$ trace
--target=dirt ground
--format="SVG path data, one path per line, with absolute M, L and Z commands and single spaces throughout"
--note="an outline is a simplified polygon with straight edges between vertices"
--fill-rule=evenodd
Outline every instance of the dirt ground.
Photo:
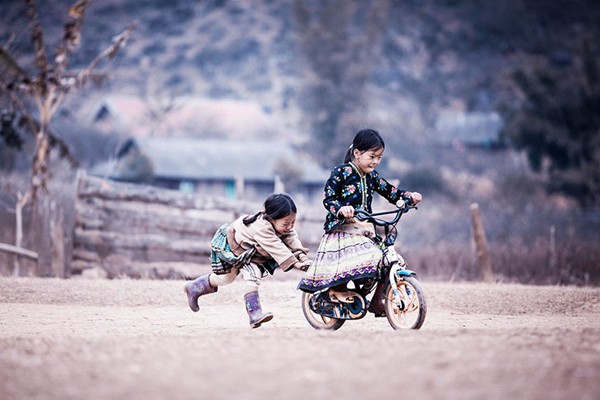
M 507 284 L 492 284 L 424 282 L 429 308 L 425 324 L 420 331 L 392 331 L 386 319 L 369 315 L 360 321 L 347 322 L 338 332 L 315 331 L 305 322 L 300 306 L 300 292 L 295 289 L 296 280 L 265 279 L 261 288 L 263 308 L 276 314 L 272 321 L 255 330 L 249 328 L 242 300 L 243 286 L 241 280 L 201 299 L 201 312 L 189 311 L 180 281 L 0 278 L 0 399 L 390 399 L 544 399 L 595 400 L 600 398 L 600 288 L 538 287 Z

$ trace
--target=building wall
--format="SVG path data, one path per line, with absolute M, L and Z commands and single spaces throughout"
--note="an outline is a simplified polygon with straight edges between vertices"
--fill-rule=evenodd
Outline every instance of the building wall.
M 196 193 L 201 195 L 222 197 L 232 201 L 238 199 L 256 202 L 262 202 L 265 198 L 276 190 L 276 185 L 274 181 L 246 181 L 240 182 L 233 179 L 196 181 L 184 179 L 175 179 L 155 178 L 152 184 L 155 186 L 167 189 L 180 191 L 184 193 Z M 283 190 L 293 196 L 308 202 L 318 202 L 322 200 L 323 184 L 310 183 L 312 184 L 302 184 L 288 192 L 285 188 Z

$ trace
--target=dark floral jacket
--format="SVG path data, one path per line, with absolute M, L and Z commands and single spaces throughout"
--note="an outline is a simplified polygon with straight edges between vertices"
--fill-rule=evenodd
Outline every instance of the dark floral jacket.
M 334 227 L 341 225 L 344 221 L 343 217 L 338 217 L 338 211 L 342 206 L 351 205 L 357 210 L 362 209 L 368 212 L 372 212 L 371 206 L 374 192 L 378 193 L 385 198 L 391 203 L 394 204 L 399 200 L 408 196 L 410 192 L 398 189 L 383 178 L 375 171 L 363 176 L 359 171 L 358 167 L 351 162 L 337 166 L 333 169 L 330 176 L 325 185 L 323 203 L 327 211 L 326 221 L 324 227 L 326 233 L 330 232 Z

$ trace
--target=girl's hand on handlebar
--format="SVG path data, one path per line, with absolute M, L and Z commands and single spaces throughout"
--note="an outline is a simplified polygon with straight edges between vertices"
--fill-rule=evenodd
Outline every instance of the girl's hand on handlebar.
M 354 217 L 354 208 L 351 206 L 344 206 L 340 208 L 338 212 L 338 215 L 342 216 L 346 219 L 349 219 Z
M 403 208 L 406 206 L 414 206 L 418 204 L 422 199 L 422 195 L 418 192 L 407 192 L 409 198 L 405 198 L 400 200 L 395 205 L 399 208 Z
M 412 203 L 412 205 L 417 205 L 422 199 L 422 195 L 418 192 L 411 192 L 410 196 Z

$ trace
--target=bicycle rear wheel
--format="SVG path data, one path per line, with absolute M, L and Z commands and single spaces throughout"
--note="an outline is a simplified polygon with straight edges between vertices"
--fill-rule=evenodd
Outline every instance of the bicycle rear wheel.
M 407 329 L 419 329 L 423 324 L 425 320 L 427 309 L 424 292 L 420 283 L 414 276 L 406 277 L 396 278 L 396 286 L 395 288 L 388 282 L 385 289 L 384 307 L 388 321 L 394 330 Z

